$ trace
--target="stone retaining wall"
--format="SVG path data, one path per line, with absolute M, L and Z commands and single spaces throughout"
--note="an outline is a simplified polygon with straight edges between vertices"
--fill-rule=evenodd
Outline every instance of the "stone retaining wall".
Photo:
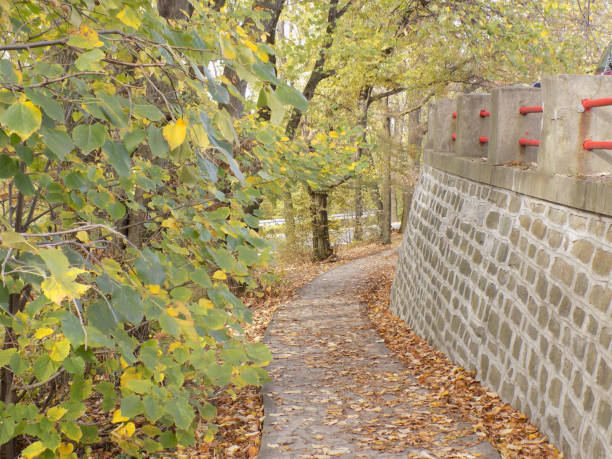
M 460 365 L 476 372 L 477 378 L 500 394 L 503 400 L 525 413 L 570 458 L 612 458 L 612 306 L 612 218 L 571 208 L 514 192 L 512 186 L 500 187 L 462 177 L 425 165 L 415 193 L 392 293 L 391 308 L 418 333 Z

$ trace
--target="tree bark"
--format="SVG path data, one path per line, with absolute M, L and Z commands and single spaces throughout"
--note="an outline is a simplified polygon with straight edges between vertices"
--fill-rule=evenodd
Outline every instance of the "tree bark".
M 361 176 L 357 176 L 355 182 L 355 207 L 354 230 L 354 235 L 353 239 L 356 241 L 360 241 L 363 240 L 363 229 L 362 222 L 361 218 L 363 214 L 363 196 L 362 192 L 363 182 Z
M 403 168 L 407 169 L 413 166 L 414 158 L 418 157 L 418 153 L 420 150 L 424 131 L 420 125 L 419 121 L 420 117 L 420 108 L 409 113 L 408 120 L 408 150 L 410 154 L 405 157 L 404 160 Z M 403 208 L 400 228 L 398 232 L 403 233 L 406 228 L 414 190 L 414 186 L 405 179 L 404 180 L 402 186 Z
M 391 158 L 392 154 L 391 149 L 392 130 L 391 125 L 391 117 L 386 115 L 384 124 L 385 126 L 385 133 L 387 137 L 387 147 L 383 154 L 382 182 L 381 186 L 382 202 L 382 209 L 381 226 L 380 231 L 382 244 L 390 244 L 391 240 Z M 387 97 L 387 109 L 389 109 L 389 102 Z
M 287 244 L 289 248 L 294 248 L 297 244 L 295 214 L 295 210 L 293 205 L 292 196 L 291 192 L 288 190 L 283 193 L 283 214 L 284 218 L 285 238 Z
M 327 259 L 333 253 L 330 242 L 329 235 L 328 215 L 327 211 L 328 191 L 315 191 L 309 188 L 308 190 L 311 200 L 312 241 L 314 258 L 319 261 Z

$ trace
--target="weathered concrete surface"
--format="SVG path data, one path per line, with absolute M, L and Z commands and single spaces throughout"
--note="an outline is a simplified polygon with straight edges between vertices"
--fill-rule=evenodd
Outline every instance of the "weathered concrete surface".
M 524 170 L 519 167 L 493 166 L 477 158 L 469 157 L 460 157 L 425 150 L 424 159 L 426 163 L 436 168 L 468 179 L 513 191 L 522 194 L 538 198 L 565 206 L 605 215 L 612 216 L 612 177 L 587 177 L 583 178 L 573 177 L 556 174 L 546 174 L 536 170 Z
M 445 407 L 431 407 L 427 401 L 427 393 L 371 329 L 368 319 L 361 312 L 356 286 L 364 282 L 368 273 L 387 263 L 396 263 L 395 251 L 389 251 L 349 263 L 319 277 L 303 289 L 296 300 L 280 309 L 269 327 L 265 340 L 275 357 L 269 369 L 273 382 L 264 387 L 265 418 L 260 458 L 291 458 L 340 456 L 350 458 L 365 457 L 404 458 L 413 453 L 415 457 L 498 458 L 498 454 L 491 446 L 474 435 L 471 426 L 460 421 L 455 413 L 445 411 Z
M 538 106 L 542 105 L 541 89 L 530 87 L 505 87 L 492 90 L 490 137 L 488 152 L 488 163 L 494 165 L 504 164 L 513 161 L 518 161 L 524 163 L 537 162 L 538 147 L 530 146 L 521 147 L 518 142 L 520 138 L 539 140 L 542 121 L 542 113 L 530 113 L 522 116 L 519 112 L 520 106 Z
M 543 172 L 551 174 L 599 174 L 604 172 L 612 173 L 612 150 L 598 150 L 588 151 L 583 148 L 584 139 L 599 141 L 612 141 L 612 106 L 598 107 L 583 112 L 581 99 L 592 99 L 612 97 L 612 79 L 608 76 L 578 75 L 558 75 L 550 77 L 545 77 L 542 82 L 544 116 L 543 120 L 541 142 L 538 160 L 539 167 Z
M 490 94 L 471 94 L 458 97 L 457 102 L 457 121 L 456 154 L 459 156 L 466 156 L 487 157 L 488 153 L 488 143 L 481 144 L 478 139 L 482 136 L 488 137 L 490 132 L 490 116 L 486 117 L 480 117 L 481 110 L 491 111 L 491 98 Z
M 507 190 L 514 180 L 526 180 L 524 190 L 540 194 L 542 186 L 556 182 L 538 182 L 537 177 L 517 168 L 487 166 L 479 169 L 478 161 L 428 153 L 426 163 L 436 157 L 436 168 L 455 164 L 458 176 L 425 165 L 414 196 L 391 295 L 391 309 L 416 332 L 468 370 L 475 370 L 477 377 L 514 407 L 527 415 L 569 459 L 599 459 L 612 457 L 612 218 L 555 204 Z M 488 172 L 489 181 L 507 185 L 501 188 L 463 178 Z M 567 176 L 567 185 L 584 183 Z M 517 171 L 507 176 L 504 171 Z
M 452 134 L 456 132 L 456 119 L 452 118 L 452 113 L 456 111 L 457 105 L 456 99 L 442 99 L 430 105 L 428 116 L 428 128 L 427 137 L 425 143 L 425 149 L 431 149 L 435 151 L 446 152 L 451 153 L 455 151 L 455 141 L 452 140 Z

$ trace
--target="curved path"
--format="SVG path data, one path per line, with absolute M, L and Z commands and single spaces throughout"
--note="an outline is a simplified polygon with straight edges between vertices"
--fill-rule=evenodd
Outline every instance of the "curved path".
M 459 420 L 455 414 L 434 403 L 428 393 L 376 335 L 362 311 L 358 296 L 359 286 L 365 283 L 368 273 L 384 265 L 397 263 L 395 249 L 353 261 L 320 276 L 302 289 L 295 300 L 279 309 L 268 329 L 265 339 L 275 358 L 268 369 L 273 381 L 264 387 L 265 418 L 259 458 L 391 457 L 498 458 L 498 454 L 489 444 L 473 434 L 471 426 Z

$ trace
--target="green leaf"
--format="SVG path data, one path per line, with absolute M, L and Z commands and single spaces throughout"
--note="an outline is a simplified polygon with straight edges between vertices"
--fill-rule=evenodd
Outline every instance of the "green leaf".
M 0 366 L 4 366 L 8 365 L 12 356 L 12 355 L 16 353 L 16 349 L 14 348 L 8 348 L 10 349 L 6 349 L 0 350 Z
M 145 406 L 139 396 L 134 394 L 130 394 L 122 398 L 120 408 L 122 415 L 129 418 L 133 418 L 144 412 Z
M 77 317 L 73 314 L 68 311 L 60 311 L 59 317 L 61 321 L 62 325 L 62 332 L 70 342 L 74 348 L 76 348 L 84 343 L 84 333 L 81 325 Z
M 135 131 L 131 131 L 123 138 L 125 147 L 129 153 L 133 152 L 143 141 L 147 135 L 144 130 L 139 130 Z
M 60 160 L 64 160 L 67 155 L 72 151 L 74 144 L 70 136 L 65 132 L 55 129 L 48 129 L 44 127 L 40 130 L 46 145 Z
M 37 380 L 41 382 L 45 381 L 56 371 L 57 365 L 56 363 L 52 361 L 48 355 L 43 355 L 37 359 L 33 367 L 35 377 L 36 376 Z
M 162 112 L 155 106 L 150 104 L 135 104 L 132 109 L 134 114 L 147 119 L 151 121 L 160 121 L 164 116 Z
M 17 173 L 14 179 L 15 185 L 20 192 L 26 196 L 30 196 L 35 195 L 36 191 L 30 177 L 26 174 L 21 173 Z
M 277 88 L 275 92 L 276 95 L 281 102 L 288 105 L 291 105 L 301 111 L 304 112 L 308 109 L 308 102 L 302 93 L 290 86 L 285 84 L 280 84 Z
M 70 398 L 76 401 L 80 401 L 84 400 L 89 397 L 92 389 L 92 383 L 91 379 L 86 379 L 81 375 L 75 375 L 72 382 L 70 389 Z
M 165 272 L 163 267 L 160 262 L 158 255 L 149 248 L 145 248 L 142 252 L 141 257 L 134 262 L 135 269 L 140 278 L 147 284 L 154 285 L 161 285 L 165 278 Z
M 76 423 L 72 422 L 62 422 L 60 425 L 60 429 L 63 434 L 68 438 L 76 442 L 80 440 L 83 435 L 81 429 Z
M 131 172 L 131 160 L 128 152 L 122 142 L 117 142 L 106 140 L 103 146 L 103 151 L 108 157 L 110 162 L 121 177 L 128 177 Z
M 121 105 L 121 97 L 114 95 L 110 95 L 104 92 L 98 92 L 97 95 L 100 102 L 99 107 L 108 119 L 115 127 L 124 128 L 128 127 L 128 114 L 123 109 Z
M 103 300 L 99 300 L 87 308 L 87 313 L 89 324 L 104 333 L 109 333 L 117 328 L 118 322 L 116 319 L 116 313 L 113 314 L 114 310 L 111 310 L 111 306 L 107 304 L 107 302 Z
M 2 80 L 8 83 L 12 83 L 16 84 L 20 83 L 17 75 L 10 60 L 6 59 L 0 59 L 0 75 L 2 76 Z
M 239 260 L 243 262 L 248 265 L 254 265 L 258 264 L 259 260 L 259 253 L 255 250 L 247 246 L 238 246 L 237 251 L 239 255 Z
M 23 101 L 11 105 L 0 117 L 0 121 L 6 128 L 9 134 L 16 133 L 24 141 L 40 128 L 42 120 L 42 115 L 39 109 L 31 101 Z
M 259 385 L 260 382 L 257 371 L 253 368 L 248 366 L 244 366 L 240 368 L 240 378 L 246 383 L 252 385 Z
M 99 123 L 96 123 L 91 125 L 80 125 L 75 128 L 72 133 L 73 140 L 83 153 L 87 154 L 93 150 L 103 146 L 106 136 L 106 131 L 103 125 Z
M 102 69 L 100 62 L 105 56 L 104 52 L 97 48 L 96 48 L 82 54 L 75 62 L 75 66 L 82 71 L 101 71 Z
M 195 416 L 193 409 L 187 401 L 182 399 L 174 398 L 165 403 L 165 408 L 168 413 L 174 418 L 174 422 L 176 426 L 183 429 L 187 429 L 191 424 Z
M 171 335 L 175 337 L 179 336 L 180 331 L 178 322 L 174 318 L 164 311 L 160 315 L 158 320 L 162 330 Z
M 65 115 L 64 110 L 60 103 L 51 97 L 50 92 L 39 89 L 25 89 L 26 96 L 36 105 L 42 108 L 45 113 L 52 119 L 63 124 Z
M 124 320 L 133 324 L 139 324 L 143 317 L 144 313 L 144 309 L 140 295 L 130 287 L 123 285 L 113 293 L 113 305 L 115 309 Z
M 163 137 L 161 129 L 154 127 L 156 126 L 151 125 L 148 129 L 148 141 L 151 151 L 155 156 L 164 158 L 168 156 L 169 147 L 166 141 Z
M 270 362 L 272 359 L 272 355 L 266 345 L 260 342 L 256 343 L 251 343 L 247 344 L 246 348 L 247 356 L 255 363 L 260 364 Z
M 13 177 L 17 173 L 19 169 L 18 162 L 5 154 L 0 154 L 0 179 L 3 179 Z
M 200 285 L 206 288 L 212 287 L 212 283 L 208 274 L 204 269 L 199 268 L 194 270 L 190 274 L 190 279 Z
M 144 406 L 144 413 L 147 418 L 152 422 L 156 422 L 164 413 L 163 406 L 152 396 L 148 395 L 143 398 Z

